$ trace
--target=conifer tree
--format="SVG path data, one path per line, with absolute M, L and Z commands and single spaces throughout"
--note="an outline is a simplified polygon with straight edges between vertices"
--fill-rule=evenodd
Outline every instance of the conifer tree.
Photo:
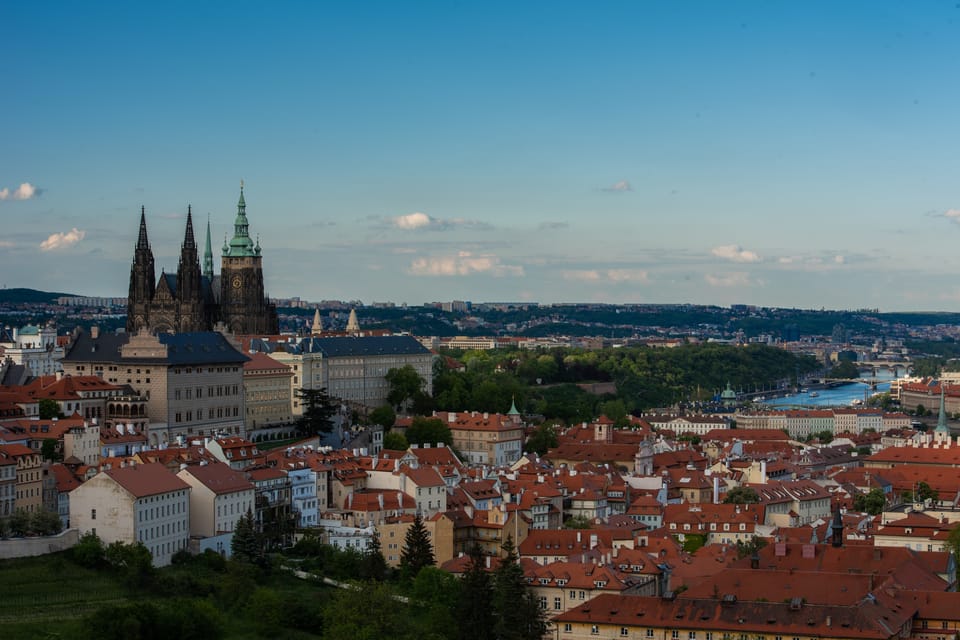
M 528 586 L 511 537 L 509 535 L 503 546 L 504 555 L 493 576 L 493 593 L 494 639 L 499 640 L 540 640 L 547 631 L 544 613 L 532 591 Z
M 405 575 L 414 579 L 421 569 L 426 566 L 431 566 L 435 564 L 433 549 L 429 534 L 425 526 L 421 515 L 418 511 L 413 522 L 407 530 L 401 555 L 401 566 Z
M 470 550 L 469 563 L 461 579 L 461 591 L 457 609 L 458 627 L 458 640 L 493 640 L 493 619 L 492 602 L 493 596 L 491 574 L 487 571 L 485 560 L 479 545 L 474 544 Z
M 247 513 L 238 519 L 231 542 L 231 553 L 234 559 L 242 562 L 255 563 L 260 562 L 262 558 L 262 550 L 260 537 L 256 531 L 252 512 L 249 508 Z
M 375 581 L 383 581 L 386 577 L 388 567 L 385 559 L 382 553 L 382 548 L 378 532 L 375 528 L 369 545 L 364 553 L 362 565 L 363 577 Z

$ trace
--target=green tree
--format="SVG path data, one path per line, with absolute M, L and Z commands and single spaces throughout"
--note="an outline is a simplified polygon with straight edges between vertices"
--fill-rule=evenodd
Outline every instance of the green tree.
M 960 558 L 960 522 L 951 528 L 946 541 L 946 546 L 948 550 L 953 552 L 953 558 Z
M 53 418 L 63 418 L 59 403 L 55 400 L 50 398 L 41 398 L 38 403 L 39 416 L 41 420 L 49 420 Z
M 460 595 L 456 611 L 459 622 L 457 640 L 493 640 L 493 591 L 491 575 L 486 568 L 486 561 L 479 546 L 475 544 L 471 547 L 469 560 L 466 570 L 460 580 Z
M 852 379 L 859 378 L 859 369 L 855 363 L 850 361 L 844 361 L 834 366 L 829 373 L 827 377 L 841 379 Z
M 564 528 L 569 529 L 590 529 L 592 526 L 590 519 L 582 515 L 577 515 L 571 517 L 564 522 Z
M 57 461 L 61 459 L 61 456 L 58 450 L 58 440 L 51 438 L 47 438 L 42 441 L 41 450 L 41 454 L 44 460 L 53 461 Z
M 303 413 L 296 421 L 296 426 L 299 433 L 305 436 L 312 436 L 329 433 L 333 430 L 335 416 L 338 408 L 337 404 L 328 394 L 325 388 L 319 389 L 301 389 L 296 390 L 295 394 L 299 401 Z
M 248 509 L 247 513 L 239 518 L 233 532 L 231 543 L 231 554 L 234 559 L 240 562 L 258 564 L 262 561 L 263 551 L 260 537 L 256 530 L 252 511 Z
M 384 405 L 371 411 L 368 417 L 370 424 L 383 426 L 385 431 L 389 431 L 396 423 L 396 414 L 393 408 L 388 405 Z
M 71 548 L 69 553 L 74 562 L 82 566 L 90 568 L 95 568 L 101 565 L 105 558 L 105 548 L 101 539 L 94 532 L 88 532 L 80 537 L 78 543 Z
M 939 500 L 939 495 L 937 491 L 933 490 L 927 482 L 921 481 L 918 485 L 916 496 L 917 501 L 922 502 L 929 499 L 935 501 Z
M 454 638 L 459 621 L 456 617 L 456 609 L 460 596 L 460 583 L 452 574 L 435 567 L 425 567 L 419 572 L 410 589 L 412 615 L 421 637 L 431 639 Z
M 105 559 L 122 577 L 129 587 L 142 588 L 154 579 L 155 571 L 153 565 L 151 553 L 143 543 L 139 542 L 128 544 L 116 541 L 106 547 L 104 555 Z
M 858 511 L 865 512 L 871 515 L 878 515 L 882 512 L 886 502 L 885 496 L 881 489 L 877 488 L 872 488 L 868 493 L 855 496 L 853 502 L 853 508 Z
M 389 432 L 384 434 L 382 447 L 386 449 L 397 451 L 405 451 L 409 448 L 409 444 L 405 436 L 396 432 Z
M 406 439 L 411 444 L 421 445 L 427 443 L 433 445 L 439 443 L 452 444 L 452 434 L 450 429 L 443 421 L 438 418 L 418 417 L 413 418 L 410 426 L 406 432 Z
M 382 546 L 380 540 L 379 534 L 375 528 L 370 542 L 367 548 L 364 552 L 361 567 L 361 577 L 371 580 L 378 581 L 382 581 L 386 578 L 388 571 L 388 567 L 382 552 Z
M 754 488 L 738 486 L 728 491 L 723 501 L 726 504 L 751 504 L 758 503 L 761 499 Z
M 411 628 L 412 621 L 405 605 L 395 599 L 391 587 L 386 583 L 365 582 L 352 589 L 337 589 L 323 609 L 323 619 L 324 637 L 332 639 L 369 640 L 381 640 L 385 638 L 395 638 L 401 640 L 412 640 L 415 636 Z
M 494 637 L 500 640 L 539 640 L 545 635 L 547 628 L 544 613 L 532 591 L 527 584 L 524 572 L 518 561 L 516 550 L 509 535 L 503 546 L 504 554 L 493 576 L 493 587 Z
M 417 513 L 412 524 L 408 527 L 401 552 L 401 569 L 408 577 L 415 578 L 422 568 L 436 564 L 431 540 L 421 515 Z
M 737 540 L 737 554 L 738 558 L 742 558 L 752 556 L 757 553 L 768 544 L 767 540 L 754 534 L 749 541 Z
M 405 409 L 408 402 L 414 399 L 416 395 L 422 391 L 425 385 L 425 381 L 412 365 L 404 365 L 403 367 L 390 369 L 384 376 L 389 386 L 387 397 L 388 402 L 401 412 Z
M 525 443 L 524 450 L 530 452 L 534 452 L 540 455 L 544 455 L 549 449 L 554 448 L 558 445 L 558 437 L 556 428 L 553 424 L 543 423 L 536 428 Z
M 15 510 L 9 519 L 9 526 L 11 533 L 15 536 L 25 536 L 30 532 L 31 522 L 31 517 L 29 512 L 25 508 L 20 508 Z
M 43 509 L 39 509 L 31 513 L 31 522 L 30 526 L 33 532 L 43 536 L 54 535 L 60 532 L 63 527 L 60 517 L 57 513 Z

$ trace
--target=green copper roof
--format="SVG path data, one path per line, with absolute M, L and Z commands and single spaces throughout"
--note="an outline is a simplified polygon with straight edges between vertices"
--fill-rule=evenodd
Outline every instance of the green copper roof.
M 211 240 L 211 234 L 209 216 L 208 217 L 206 233 L 205 248 L 203 260 L 203 275 L 212 281 L 213 278 L 213 256 Z
M 945 393 L 944 389 L 945 385 L 941 379 L 940 385 L 941 389 L 939 411 L 937 426 L 935 430 L 936 432 L 949 433 L 949 429 L 947 425 L 945 406 Z
M 511 407 L 507 415 L 520 415 L 520 413 L 516 407 L 515 402 L 515 398 L 512 398 Z
M 249 225 L 245 211 L 245 201 L 243 191 L 243 185 L 241 181 L 241 188 L 237 216 L 235 220 L 235 232 L 233 237 L 224 248 L 224 256 L 237 257 L 253 257 L 259 255 L 259 252 L 255 251 L 253 242 L 249 236 Z

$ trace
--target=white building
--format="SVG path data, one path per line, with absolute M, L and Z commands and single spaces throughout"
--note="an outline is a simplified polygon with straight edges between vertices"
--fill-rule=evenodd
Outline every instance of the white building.
M 126 544 L 143 543 L 152 554 L 154 566 L 164 566 L 169 564 L 174 554 L 187 548 L 190 534 L 190 497 L 191 487 L 161 464 L 134 464 L 125 467 L 103 471 L 70 492 L 70 523 L 83 534 L 94 532 L 106 545 L 118 541 Z
M 0 331 L 0 353 L 9 358 L 16 364 L 26 366 L 34 376 L 52 375 L 62 370 L 61 361 L 64 355 L 64 349 L 57 345 L 57 336 L 55 327 L 39 327 L 29 325 L 19 329 L 15 328 L 7 331 Z
M 202 464 L 182 468 L 177 476 L 192 488 L 190 499 L 190 535 L 195 541 L 194 551 L 213 550 L 229 558 L 233 532 L 239 519 L 249 511 L 253 515 L 255 504 L 255 493 L 254 486 L 243 473 L 234 470 L 224 463 Z
M 302 528 L 316 527 L 318 522 L 317 473 L 308 467 L 289 470 L 287 474 L 291 481 L 292 503 L 293 510 L 299 514 L 298 526 Z

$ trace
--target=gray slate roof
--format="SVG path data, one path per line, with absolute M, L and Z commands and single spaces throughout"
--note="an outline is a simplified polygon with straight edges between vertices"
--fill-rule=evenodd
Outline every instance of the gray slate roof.
M 411 336 L 404 335 L 400 336 L 378 336 L 312 337 L 304 338 L 297 343 L 278 343 L 256 340 L 251 342 L 251 349 L 271 353 L 279 350 L 291 353 L 320 353 L 329 358 L 357 356 L 396 355 L 414 355 L 431 353 L 421 343 Z
M 233 364 L 245 363 L 249 358 L 231 345 L 222 334 L 215 332 L 195 332 L 174 334 L 164 333 L 158 334 L 159 341 L 168 346 L 168 357 L 164 359 L 136 358 L 127 358 L 123 362 L 153 362 L 174 365 Z M 129 341 L 130 335 L 125 333 L 117 334 L 101 334 L 96 340 L 84 331 L 77 338 L 63 360 L 69 362 L 121 362 L 120 349 Z

